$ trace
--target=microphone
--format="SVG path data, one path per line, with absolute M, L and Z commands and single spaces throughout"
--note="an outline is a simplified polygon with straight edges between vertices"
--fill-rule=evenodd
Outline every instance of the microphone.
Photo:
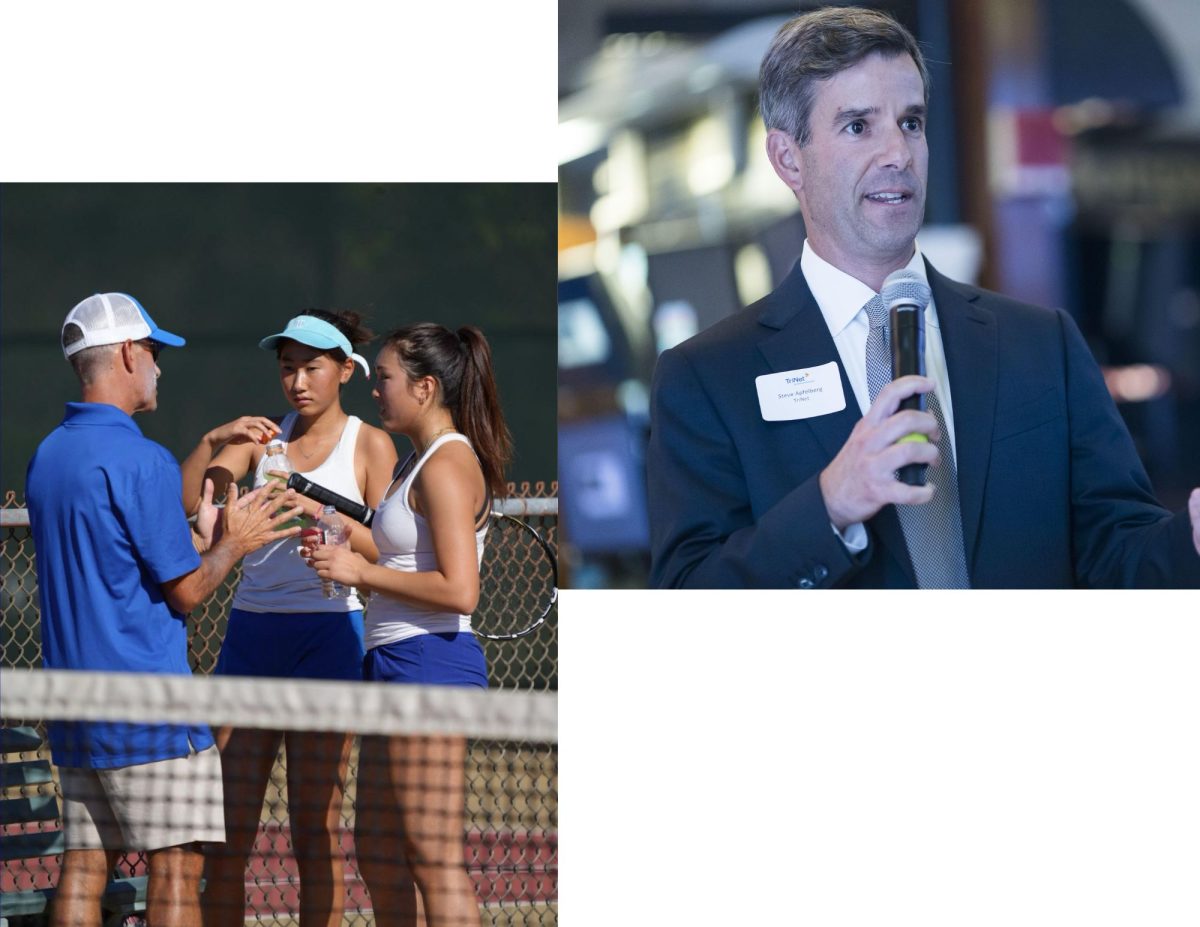
M 374 510 L 364 504 L 355 502 L 327 488 L 313 482 L 298 472 L 294 472 L 288 477 L 287 488 L 295 490 L 305 496 L 326 505 L 332 505 L 339 512 L 369 527 L 374 515 Z
M 881 298 L 889 310 L 893 374 L 893 379 L 908 375 L 925 375 L 925 309 L 931 298 L 930 287 L 919 275 L 909 269 L 900 269 L 887 276 L 881 291 Z M 898 479 L 908 485 L 924 486 L 927 464 L 908 464 L 898 470 Z M 900 409 L 926 410 L 926 394 L 919 394 L 901 401 Z M 927 436 L 916 432 L 900 438 L 900 442 L 928 442 Z

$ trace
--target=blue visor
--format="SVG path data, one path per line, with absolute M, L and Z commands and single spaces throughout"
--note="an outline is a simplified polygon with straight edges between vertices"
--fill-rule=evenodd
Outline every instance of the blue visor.
M 259 347 L 268 350 L 275 349 L 281 340 L 292 340 L 305 345 L 322 350 L 340 349 L 343 353 L 361 366 L 365 375 L 370 376 L 370 367 L 365 358 L 354 352 L 353 347 L 345 335 L 330 323 L 314 316 L 302 315 L 291 319 L 283 331 L 265 338 L 259 342 Z

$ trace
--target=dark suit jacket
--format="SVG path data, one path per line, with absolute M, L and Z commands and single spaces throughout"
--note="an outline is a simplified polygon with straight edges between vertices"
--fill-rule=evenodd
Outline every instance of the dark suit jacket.
M 846 441 L 860 414 L 832 337 L 797 263 L 777 291 L 662 355 L 654 375 L 648 470 L 653 586 L 711 588 L 914 587 L 914 575 L 895 508 L 889 505 L 867 523 L 869 548 L 853 557 L 833 532 L 818 485 L 818 475 Z M 973 587 L 1059 587 L 1200 586 L 1200 565 L 1186 512 L 1173 515 L 1158 504 L 1127 432 L 1079 330 L 1064 311 L 1041 309 L 950 280 L 928 267 L 945 352 L 954 414 L 956 455 L 967 564 Z M 837 360 L 847 405 L 844 411 L 802 420 L 771 422 L 762 419 L 754 381 L 758 375 L 826 364 Z

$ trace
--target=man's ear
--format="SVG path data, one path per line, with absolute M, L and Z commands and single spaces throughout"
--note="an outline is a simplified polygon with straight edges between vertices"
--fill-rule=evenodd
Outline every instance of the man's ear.
M 126 371 L 132 373 L 135 368 L 135 354 L 138 349 L 136 344 L 130 340 L 126 340 L 121 344 L 118 352 L 120 361 Z
M 799 194 L 803 187 L 803 170 L 799 144 L 793 137 L 778 129 L 770 129 L 767 135 L 766 148 L 768 157 L 777 175 L 794 193 Z

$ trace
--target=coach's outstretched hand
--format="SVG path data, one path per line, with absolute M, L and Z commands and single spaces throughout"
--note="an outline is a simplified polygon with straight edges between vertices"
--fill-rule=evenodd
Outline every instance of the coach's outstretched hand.
M 289 490 L 281 495 L 269 492 L 269 487 L 264 486 L 239 496 L 236 483 L 230 483 L 222 520 L 222 540 L 229 540 L 241 550 L 238 556 L 243 556 L 272 541 L 297 536 L 301 530 L 298 524 L 287 528 L 281 527 L 284 523 L 304 514 L 303 507 L 299 505 L 294 490 Z
M 224 580 L 241 557 L 271 541 L 297 535 L 301 527 L 280 528 L 283 523 L 301 514 L 301 507 L 293 505 L 295 495 L 272 496 L 261 489 L 240 496 L 236 484 L 231 482 L 220 521 L 215 523 L 215 513 L 204 514 L 205 519 L 214 518 L 215 526 L 210 529 L 211 545 L 200 553 L 200 566 L 188 573 L 161 584 L 164 596 L 172 608 L 181 614 L 188 614 L 206 600 Z M 203 508 L 212 509 L 212 485 L 210 480 L 205 488 Z M 288 507 L 279 509 L 281 503 Z

